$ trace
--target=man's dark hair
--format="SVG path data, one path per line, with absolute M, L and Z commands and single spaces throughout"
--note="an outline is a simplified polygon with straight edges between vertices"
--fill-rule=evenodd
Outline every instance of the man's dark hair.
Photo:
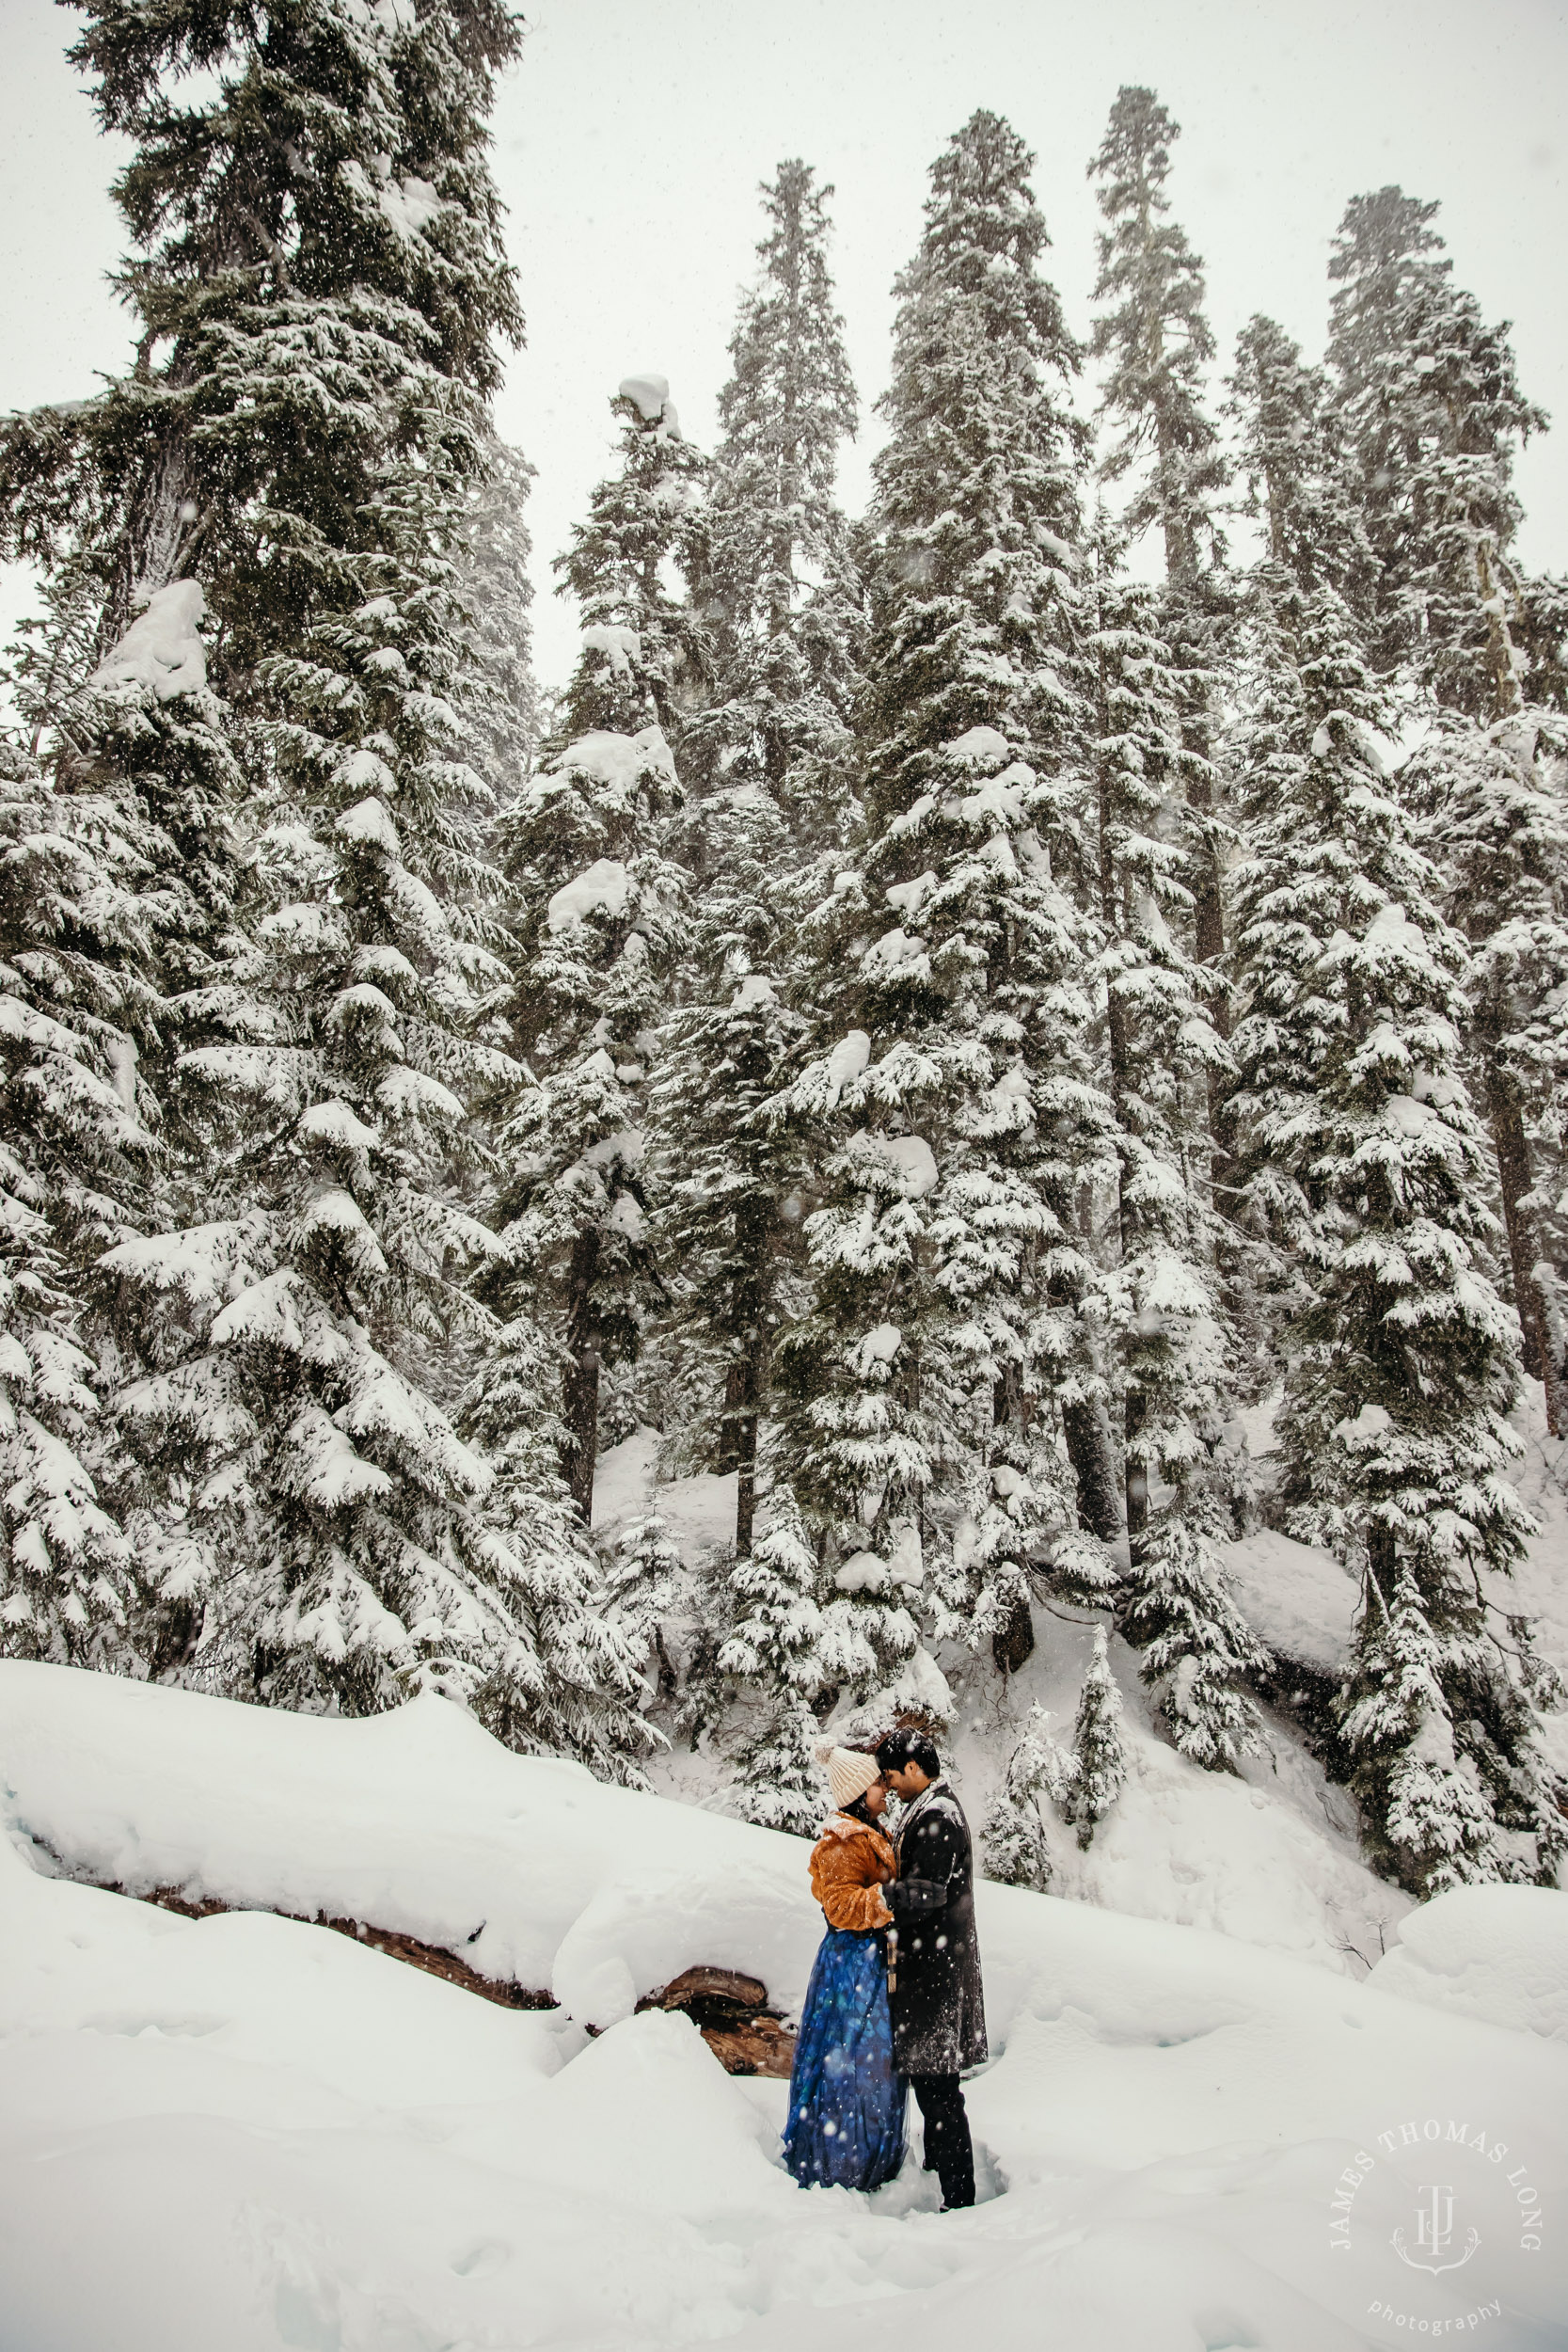
M 927 1734 L 915 1728 L 901 1727 L 894 1730 L 878 1741 L 875 1752 L 878 1762 L 883 1772 L 902 1770 L 911 1763 L 933 1780 L 941 1775 L 941 1761 L 933 1742 Z

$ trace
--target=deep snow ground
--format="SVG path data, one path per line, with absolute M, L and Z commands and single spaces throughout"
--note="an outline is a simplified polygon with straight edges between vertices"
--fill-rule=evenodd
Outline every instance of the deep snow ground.
M 562 2345 L 595 2352 L 709 2342 L 909 2352 L 965 2343 L 1079 2352 L 1320 2352 L 1407 2340 L 1424 2317 L 1510 2352 L 1568 2344 L 1568 1936 L 1560 1897 L 1528 1889 L 1473 1890 L 1413 1915 L 1411 1940 L 1366 1983 L 1231 1937 L 996 1887 L 979 1890 L 994 2060 L 970 2090 L 991 2196 L 970 2216 L 938 2217 L 918 2170 L 874 2199 L 797 2190 L 773 2155 L 784 2086 L 727 2078 L 683 2018 L 631 2011 L 636 1996 L 697 1959 L 747 1966 L 798 2002 L 819 1926 L 803 1886 L 804 1845 L 670 1802 L 601 1788 L 572 1767 L 512 1757 L 436 1697 L 367 1724 L 299 1718 L 55 1669 L 0 1664 L 0 2352 L 497 2351 Z M 253 1913 L 192 1921 L 48 1873 L 375 1918 L 554 1989 L 562 2008 L 530 2014 L 496 2008 L 328 1931 Z M 1414 2245 L 1433 2172 L 1430 2123 L 1473 2256 L 1441 2278 L 1401 2261 L 1392 2235 Z M 1540 2247 L 1521 2249 L 1520 2188 L 1537 2193 Z

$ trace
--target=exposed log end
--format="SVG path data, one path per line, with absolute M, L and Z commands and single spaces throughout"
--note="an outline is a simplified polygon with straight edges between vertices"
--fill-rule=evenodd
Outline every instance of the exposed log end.
M 701 1965 L 687 1969 L 670 1984 L 639 2001 L 638 2010 L 679 2010 L 689 2016 L 720 2062 L 729 2074 L 788 2079 L 792 2069 L 796 2039 L 777 2014 L 767 2008 L 767 1987 L 759 1980 L 735 1971 Z

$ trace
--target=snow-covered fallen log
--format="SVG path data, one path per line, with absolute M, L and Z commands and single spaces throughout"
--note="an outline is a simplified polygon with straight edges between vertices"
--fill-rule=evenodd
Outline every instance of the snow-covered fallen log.
M 633 2012 L 637 2001 L 698 1963 L 754 1972 L 790 2010 L 801 1998 L 819 1931 L 798 1841 L 601 1784 L 575 1764 L 511 1756 L 460 1709 L 432 1693 L 393 1713 L 363 1721 L 300 1716 L 63 1669 L 0 1662 L 0 1734 L 15 1823 L 69 1874 L 140 1895 L 169 1888 L 188 1900 L 364 1921 L 456 1953 L 483 1977 L 550 1991 L 582 2022 L 602 2028 Z

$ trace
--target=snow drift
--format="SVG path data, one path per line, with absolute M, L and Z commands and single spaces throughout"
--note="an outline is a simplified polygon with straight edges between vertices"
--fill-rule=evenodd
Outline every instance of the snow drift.
M 978 1896 L 995 2059 L 970 2088 L 989 2198 L 968 2216 L 939 2217 L 918 2169 L 873 2199 L 796 2189 L 775 2160 L 784 2086 L 726 2077 L 684 2018 L 630 2011 L 637 1994 L 698 1960 L 744 1967 L 798 2003 L 820 1924 L 804 1893 L 804 1844 L 504 1752 L 458 1709 L 433 1696 L 369 1723 L 299 1718 L 56 1668 L 0 1665 L 0 1777 L 10 1836 L 0 1843 L 0 2122 L 8 2195 L 0 2208 L 0 2352 L 208 2352 L 307 2344 L 344 2352 L 743 2342 L 909 2352 L 961 2340 L 1098 2352 L 1172 2352 L 1238 2344 L 1298 2352 L 1409 2340 L 1382 2308 L 1433 2319 L 1496 2303 L 1485 2340 L 1507 2350 L 1563 2344 L 1568 2233 L 1546 2227 L 1529 2254 L 1501 2226 L 1517 2157 L 1552 2224 L 1568 2183 L 1568 2052 L 1559 2042 L 1345 1979 L 1218 1936 L 989 1885 Z M 380 1920 L 556 1991 L 555 2010 L 501 2010 L 329 1932 L 255 1911 L 190 1921 L 60 1875 Z M 1448 2153 L 1482 2239 L 1460 2283 L 1401 2265 L 1389 2239 L 1419 2201 L 1427 2118 L 1510 2150 L 1504 2169 L 1468 2145 Z M 1465 1897 L 1468 1944 L 1512 1933 L 1505 1888 Z M 1337 2194 L 1354 2207 L 1343 2247 L 1329 2234 Z

